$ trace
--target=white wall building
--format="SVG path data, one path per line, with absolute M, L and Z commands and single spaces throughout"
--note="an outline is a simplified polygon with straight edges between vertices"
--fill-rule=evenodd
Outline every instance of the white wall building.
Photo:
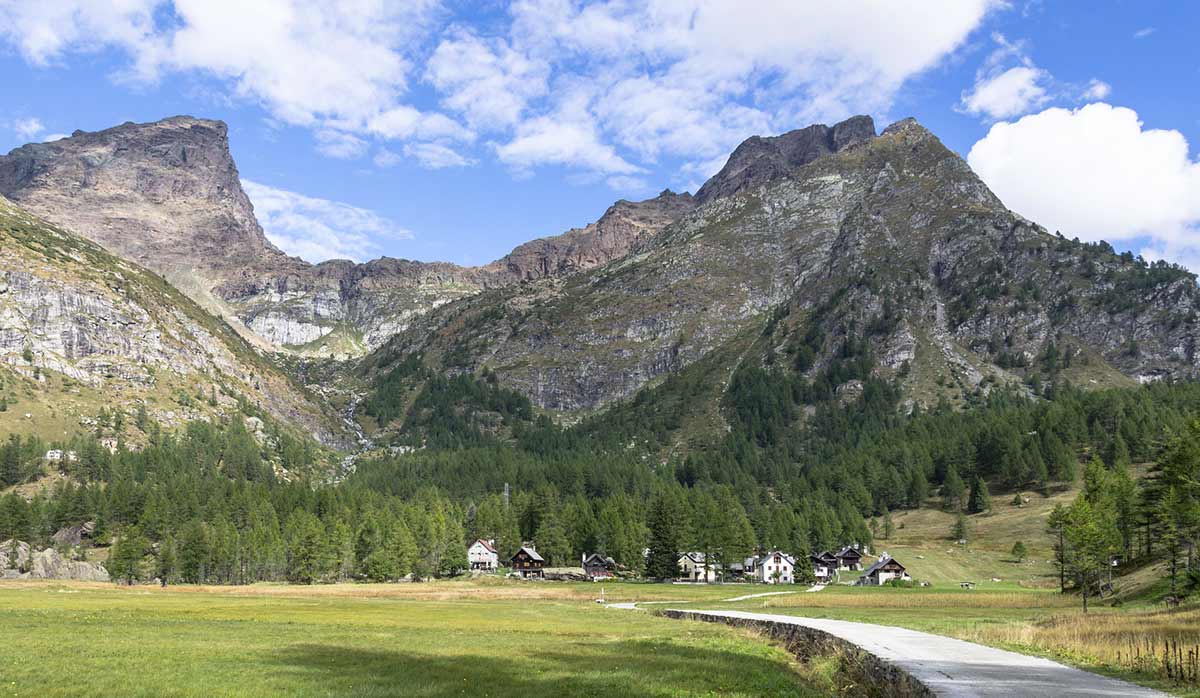
M 498 554 L 495 548 L 494 540 L 477 539 L 468 549 L 468 554 L 469 566 L 471 570 L 477 570 L 494 572 L 498 566 Z
M 758 581 L 770 584 L 794 584 L 794 568 L 795 562 L 791 555 L 778 551 L 772 551 L 759 558 L 756 566 L 755 575 Z

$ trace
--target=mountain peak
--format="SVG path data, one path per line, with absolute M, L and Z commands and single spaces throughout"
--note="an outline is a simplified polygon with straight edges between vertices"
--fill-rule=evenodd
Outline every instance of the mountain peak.
M 857 115 L 831 126 L 816 124 L 775 136 L 753 136 L 744 141 L 735 149 L 722 169 L 704 184 L 696 194 L 695 199 L 701 203 L 731 195 L 743 190 L 761 185 L 784 175 L 819 158 L 870 140 L 876 135 L 873 119 L 866 115 Z

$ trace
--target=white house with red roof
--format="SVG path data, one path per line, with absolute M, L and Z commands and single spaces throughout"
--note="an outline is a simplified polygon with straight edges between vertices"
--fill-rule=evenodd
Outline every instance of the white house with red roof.
M 467 549 L 470 570 L 476 570 L 492 572 L 496 571 L 499 557 L 493 539 L 478 539 Z

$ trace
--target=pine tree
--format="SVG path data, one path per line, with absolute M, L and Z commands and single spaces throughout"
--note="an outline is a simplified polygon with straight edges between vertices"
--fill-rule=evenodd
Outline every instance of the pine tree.
M 961 479 L 955 466 L 952 463 L 948 468 L 942 486 L 941 491 L 945 507 L 951 509 L 956 510 L 961 508 L 962 497 L 965 490 L 965 486 Z
M 1098 583 L 1100 574 L 1109 566 L 1110 555 L 1118 544 L 1119 537 L 1112 521 L 1104 512 L 1095 509 L 1082 494 L 1068 510 L 1065 537 L 1070 551 L 1067 559 L 1069 568 L 1081 592 L 1084 612 L 1088 612 L 1088 599 L 1093 586 Z
M 546 561 L 547 566 L 554 567 L 569 566 L 573 560 L 570 543 L 565 529 L 562 524 L 559 512 L 553 511 L 543 513 L 536 533 L 535 540 L 538 552 Z
M 163 587 L 167 586 L 169 582 L 174 581 L 177 570 L 177 554 L 175 540 L 168 534 L 160 543 L 156 563 L 156 575 L 159 579 L 160 583 Z
M 108 562 L 109 571 L 114 579 L 131 585 L 141 577 L 141 564 L 147 546 L 147 542 L 136 527 L 130 527 L 121 535 L 113 549 Z
M 970 541 L 970 530 L 968 521 L 966 517 L 962 512 L 958 512 L 955 522 L 951 530 L 951 538 L 957 541 Z
M 679 575 L 679 557 L 683 549 L 687 533 L 686 512 L 674 492 L 666 491 L 659 494 L 652 505 L 649 520 L 649 550 L 646 567 L 646 573 L 649 577 L 662 580 L 674 578 Z
M 890 511 L 885 511 L 883 525 L 883 538 L 890 540 L 895 530 L 894 523 Z
M 987 512 L 991 507 L 990 498 L 986 484 L 982 477 L 976 475 L 973 481 L 970 492 L 968 504 L 968 511 L 973 514 Z
M 1016 541 L 1011 550 L 1011 554 L 1014 560 L 1018 563 L 1024 562 L 1028 554 L 1026 547 L 1021 541 Z

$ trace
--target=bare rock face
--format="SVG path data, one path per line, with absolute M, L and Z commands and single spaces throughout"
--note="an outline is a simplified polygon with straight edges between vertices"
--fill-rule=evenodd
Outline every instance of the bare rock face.
M 206 312 L 158 276 L 83 239 L 34 216 L 0 197 L 0 340 L 0 364 L 32 384 L 45 383 L 49 371 L 70 379 L 76 385 L 53 388 L 60 394 L 45 396 L 59 409 L 95 409 L 95 402 L 134 415 L 139 407 L 153 402 L 152 415 L 168 426 L 178 419 L 208 419 L 237 411 L 235 394 L 329 443 L 339 441 L 339 420 L 310 399 L 279 369 L 221 321 Z M 160 405 L 159 395 L 195 395 L 169 409 Z
M 145 124 L 128 123 L 96 133 L 77 131 L 68 139 L 19 147 L 0 159 L 0 193 L 27 210 L 164 275 L 175 286 L 265 349 L 285 348 L 316 355 L 357 356 L 375 348 L 432 309 L 490 288 L 592 268 L 623 255 L 636 243 L 651 236 L 691 207 L 691 196 L 667 193 L 643 203 L 618 202 L 595 224 L 523 245 L 506 258 L 480 268 L 385 258 L 361 264 L 340 260 L 313 265 L 282 253 L 267 240 L 242 189 L 224 122 L 180 116 Z
M 599 220 L 583 228 L 574 229 L 558 236 L 535 240 L 517 247 L 509 255 L 484 267 L 484 271 L 499 278 L 510 277 L 522 281 L 561 276 L 601 266 L 624 256 L 639 243 L 649 239 L 694 207 L 694 200 L 689 193 L 679 194 L 666 190 L 654 198 L 639 202 L 619 201 L 609 208 Z
M 27 542 L 8 540 L 0 543 L 0 579 L 49 579 L 106 582 L 110 581 L 109 573 L 102 565 L 66 559 L 54 549 L 50 548 L 38 551 L 33 550 Z
M 773 137 L 750 137 L 736 148 L 723 168 L 700 188 L 695 198 L 701 203 L 724 197 L 771 182 L 819 158 L 870 140 L 876 136 L 873 120 L 868 116 L 856 116 L 830 127 L 820 123 Z
M 1200 292 L 1191 273 L 1164 264 L 1148 265 L 1099 245 L 1087 245 L 1057 237 L 1006 209 L 961 159 L 911 118 L 892 125 L 877 137 L 865 116 L 831 127 L 808 127 L 775 139 L 753 138 L 739 147 L 723 170 L 694 197 L 700 202 L 655 235 L 634 244 L 627 255 L 591 270 L 486 292 L 429 313 L 393 339 L 368 366 L 373 369 L 415 352 L 449 371 L 490 372 L 544 408 L 567 412 L 592 410 L 631 395 L 657 379 L 715 355 L 792 366 L 812 376 L 831 364 L 851 339 L 868 348 L 876 375 L 897 381 L 909 400 L 932 405 L 940 396 L 955 399 L 991 385 L 1018 384 L 1052 364 L 1059 376 L 1086 386 L 1127 385 L 1137 381 L 1192 377 L 1200 370 Z

